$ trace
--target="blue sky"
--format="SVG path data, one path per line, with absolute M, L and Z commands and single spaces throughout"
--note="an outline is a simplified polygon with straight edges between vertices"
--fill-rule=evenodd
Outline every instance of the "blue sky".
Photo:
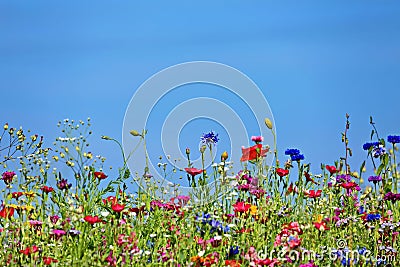
M 108 135 L 120 140 L 125 111 L 134 92 L 150 76 L 167 67 L 183 62 L 200 60 L 213 61 L 229 65 L 248 75 L 262 90 L 273 112 L 278 134 L 278 149 L 282 152 L 289 147 L 297 147 L 302 151 L 316 173 L 321 162 L 331 164 L 345 153 L 339 134 L 345 129 L 345 113 L 350 113 L 351 126 L 349 136 L 354 155 L 351 163 L 356 171 L 366 155 L 361 146 L 370 136 L 369 115 L 373 116 L 381 135 L 400 134 L 399 120 L 396 110 L 400 98 L 400 1 L 390 1 L 254 1 L 250 3 L 203 1 L 195 3 L 169 1 L 165 2 L 103 1 L 88 2 L 74 1 L 59 3 L 52 1 L 1 1 L 0 6 L 0 59 L 1 123 L 7 122 L 13 126 L 22 126 L 44 135 L 49 144 L 58 136 L 57 122 L 65 118 L 78 119 L 92 118 L 94 135 L 91 141 L 94 150 L 108 158 L 108 164 L 117 167 L 121 159 L 115 146 L 99 139 L 101 135 Z M 181 142 L 195 147 L 202 133 L 216 126 L 203 122 L 202 127 L 194 125 L 184 131 Z

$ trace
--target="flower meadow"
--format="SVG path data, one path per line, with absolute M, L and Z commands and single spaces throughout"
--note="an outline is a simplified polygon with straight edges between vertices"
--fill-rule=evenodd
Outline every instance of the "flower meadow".
M 228 153 L 223 152 L 209 168 L 205 167 L 204 154 L 211 152 L 222 141 L 214 131 L 200 135 L 202 162 L 201 166 L 193 166 L 190 148 L 186 149 L 187 167 L 181 170 L 164 163 L 161 156 L 158 166 L 165 173 L 183 175 L 193 190 L 191 194 L 182 195 L 175 183 L 157 184 L 146 165 L 143 173 L 131 173 L 127 165 L 128 159 L 145 156 L 148 165 L 148 154 L 124 153 L 121 144 L 112 137 L 102 136 L 103 142 L 114 142 L 116 149 L 121 149 L 122 159 L 116 176 L 112 178 L 104 167 L 105 157 L 91 153 L 88 141 L 92 135 L 90 119 L 78 122 L 67 119 L 57 124 L 61 134 L 51 146 L 46 146 L 43 137 L 5 124 L 1 136 L 0 150 L 2 171 L 1 176 L 0 238 L 3 246 L 0 250 L 0 266 L 232 266 L 297 266 L 301 267 L 330 266 L 399 266 L 397 255 L 400 226 L 398 180 L 400 176 L 396 159 L 400 139 L 398 135 L 380 136 L 371 117 L 371 137 L 361 148 L 351 148 L 348 133 L 351 127 L 348 114 L 341 138 L 344 153 L 334 162 L 322 163 L 319 173 L 312 173 L 306 156 L 298 148 L 286 148 L 283 159 L 277 159 L 278 151 L 265 144 L 262 136 L 250 137 L 254 145 L 242 148 L 241 162 L 230 162 Z M 365 161 L 358 166 L 350 166 L 349 161 L 353 149 L 365 150 Z M 146 131 L 131 130 L 132 138 L 136 138 L 139 145 L 146 147 Z M 206 191 L 206 201 L 197 194 L 198 190 L 214 181 L 215 192 Z M 128 183 L 147 184 L 133 192 L 128 191 Z M 274 125 L 267 118 L 264 125 L 275 135 Z M 231 173 L 232 164 L 238 164 L 243 168 L 237 173 Z M 266 157 L 274 157 L 272 167 L 266 164 Z

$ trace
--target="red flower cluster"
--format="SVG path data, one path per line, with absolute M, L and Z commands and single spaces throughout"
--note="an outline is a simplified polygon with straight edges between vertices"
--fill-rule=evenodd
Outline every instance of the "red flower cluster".
M 98 178 L 100 180 L 106 179 L 108 177 L 105 173 L 101 172 L 94 172 L 95 179 L 96 178 Z
M 39 251 L 39 248 L 37 246 L 33 245 L 32 247 L 27 247 L 23 250 L 20 250 L 20 253 L 25 255 L 28 256 L 33 253 L 35 253 Z
M 235 214 L 240 213 L 245 213 L 250 209 L 251 205 L 251 204 L 246 203 L 242 202 L 235 202 L 237 203 L 233 204 Z
M 48 193 L 55 191 L 54 190 L 54 188 L 46 186 L 44 186 L 41 188 L 43 192 Z
M 322 190 L 316 190 L 318 191 L 313 190 L 309 190 L 307 193 L 307 190 L 304 194 L 310 198 L 317 198 L 321 196 Z
M 51 265 L 51 263 L 57 263 L 58 261 L 59 260 L 49 257 L 43 257 L 43 264 L 46 265 Z
M 289 174 L 289 170 L 280 168 L 278 168 L 277 167 L 276 172 L 280 177 L 283 177 Z
M 3 208 L 0 212 L 0 217 L 5 218 L 11 218 L 14 214 L 14 210 L 16 210 L 12 207 L 3 207 Z
M 334 174 L 338 172 L 340 171 L 338 170 L 337 170 L 335 166 L 326 165 L 326 168 L 332 176 Z
M 240 160 L 241 161 L 252 161 L 257 159 L 261 157 L 265 157 L 267 152 L 270 150 L 268 149 L 262 149 L 262 144 L 257 144 L 253 146 L 248 148 L 246 148 L 242 147 L 242 156 Z
M 102 222 L 102 220 L 97 216 L 92 216 L 88 215 L 84 217 L 84 220 L 90 224 L 92 224 L 92 225 L 96 223 Z

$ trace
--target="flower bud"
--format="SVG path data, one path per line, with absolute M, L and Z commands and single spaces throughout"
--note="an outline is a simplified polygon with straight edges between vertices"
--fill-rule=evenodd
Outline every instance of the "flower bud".
M 228 158 L 228 154 L 225 150 L 221 155 L 221 161 L 226 161 Z
M 8 127 L 8 123 L 6 123 L 3 128 L 5 129 L 3 130 L 8 130 L 9 126 Z
M 200 152 L 203 153 L 205 152 L 206 148 L 205 144 L 204 146 L 203 144 L 200 149 Z
M 138 131 L 134 130 L 131 130 L 130 133 L 131 135 L 136 136 L 141 136 L 141 135 Z
M 110 140 L 112 139 L 108 136 L 103 136 L 105 135 L 101 136 L 102 139 L 106 140 Z
M 188 156 L 190 153 L 190 148 L 186 148 L 186 151 L 185 151 Z
M 265 118 L 265 124 L 271 131 L 273 127 L 273 125 L 270 119 L 269 118 Z

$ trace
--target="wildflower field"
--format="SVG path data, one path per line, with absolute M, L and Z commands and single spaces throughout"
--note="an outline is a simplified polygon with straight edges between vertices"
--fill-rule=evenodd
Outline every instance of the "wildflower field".
M 45 146 L 44 138 L 5 124 L 1 134 L 0 152 L 2 169 L 1 176 L 0 238 L 3 246 L 0 250 L 1 266 L 248 266 L 399 266 L 397 255 L 400 224 L 398 181 L 399 175 L 396 157 L 400 135 L 380 136 L 371 117 L 371 138 L 360 148 L 352 148 L 348 135 L 350 128 L 349 116 L 346 114 L 346 123 L 341 138 L 343 145 L 343 155 L 338 155 L 337 161 L 322 163 L 319 173 L 311 173 L 307 158 L 297 148 L 286 148 L 284 159 L 277 159 L 278 152 L 263 143 L 263 136 L 250 137 L 254 145 L 242 149 L 241 162 L 231 162 L 229 153 L 223 152 L 209 168 L 192 165 L 190 148 L 186 149 L 187 167 L 181 170 L 172 168 L 172 174 L 183 174 L 185 182 L 193 189 L 189 195 L 180 195 L 179 188 L 170 183 L 158 184 L 146 165 L 141 173 L 132 173 L 127 166 L 128 158 L 149 156 L 132 153 L 127 155 L 118 141 L 111 137 L 103 136 L 104 142 L 115 142 L 116 150 L 121 148 L 122 158 L 117 177 L 111 177 L 103 166 L 105 158 L 91 154 L 88 143 L 91 135 L 90 120 L 77 122 L 66 120 L 57 124 L 62 134 L 51 146 Z M 211 132 L 199 136 L 203 144 L 199 151 L 204 155 L 220 142 L 217 133 Z M 348 165 L 354 149 L 365 150 L 365 161 L 356 166 Z M 146 146 L 146 131 L 131 130 L 131 136 L 141 145 Z M 237 163 L 243 167 L 240 172 L 232 174 L 230 166 Z M 264 125 L 275 135 L 274 124 L 267 118 Z M 59 165 L 67 166 L 71 172 L 60 173 Z M 127 185 L 137 183 L 137 191 L 130 192 Z M 274 157 L 272 166 L 266 166 L 266 157 Z M 209 192 L 203 188 L 212 182 L 215 189 Z M 173 197 L 165 197 L 164 190 L 173 191 Z M 165 170 L 170 167 L 160 161 L 159 168 Z

